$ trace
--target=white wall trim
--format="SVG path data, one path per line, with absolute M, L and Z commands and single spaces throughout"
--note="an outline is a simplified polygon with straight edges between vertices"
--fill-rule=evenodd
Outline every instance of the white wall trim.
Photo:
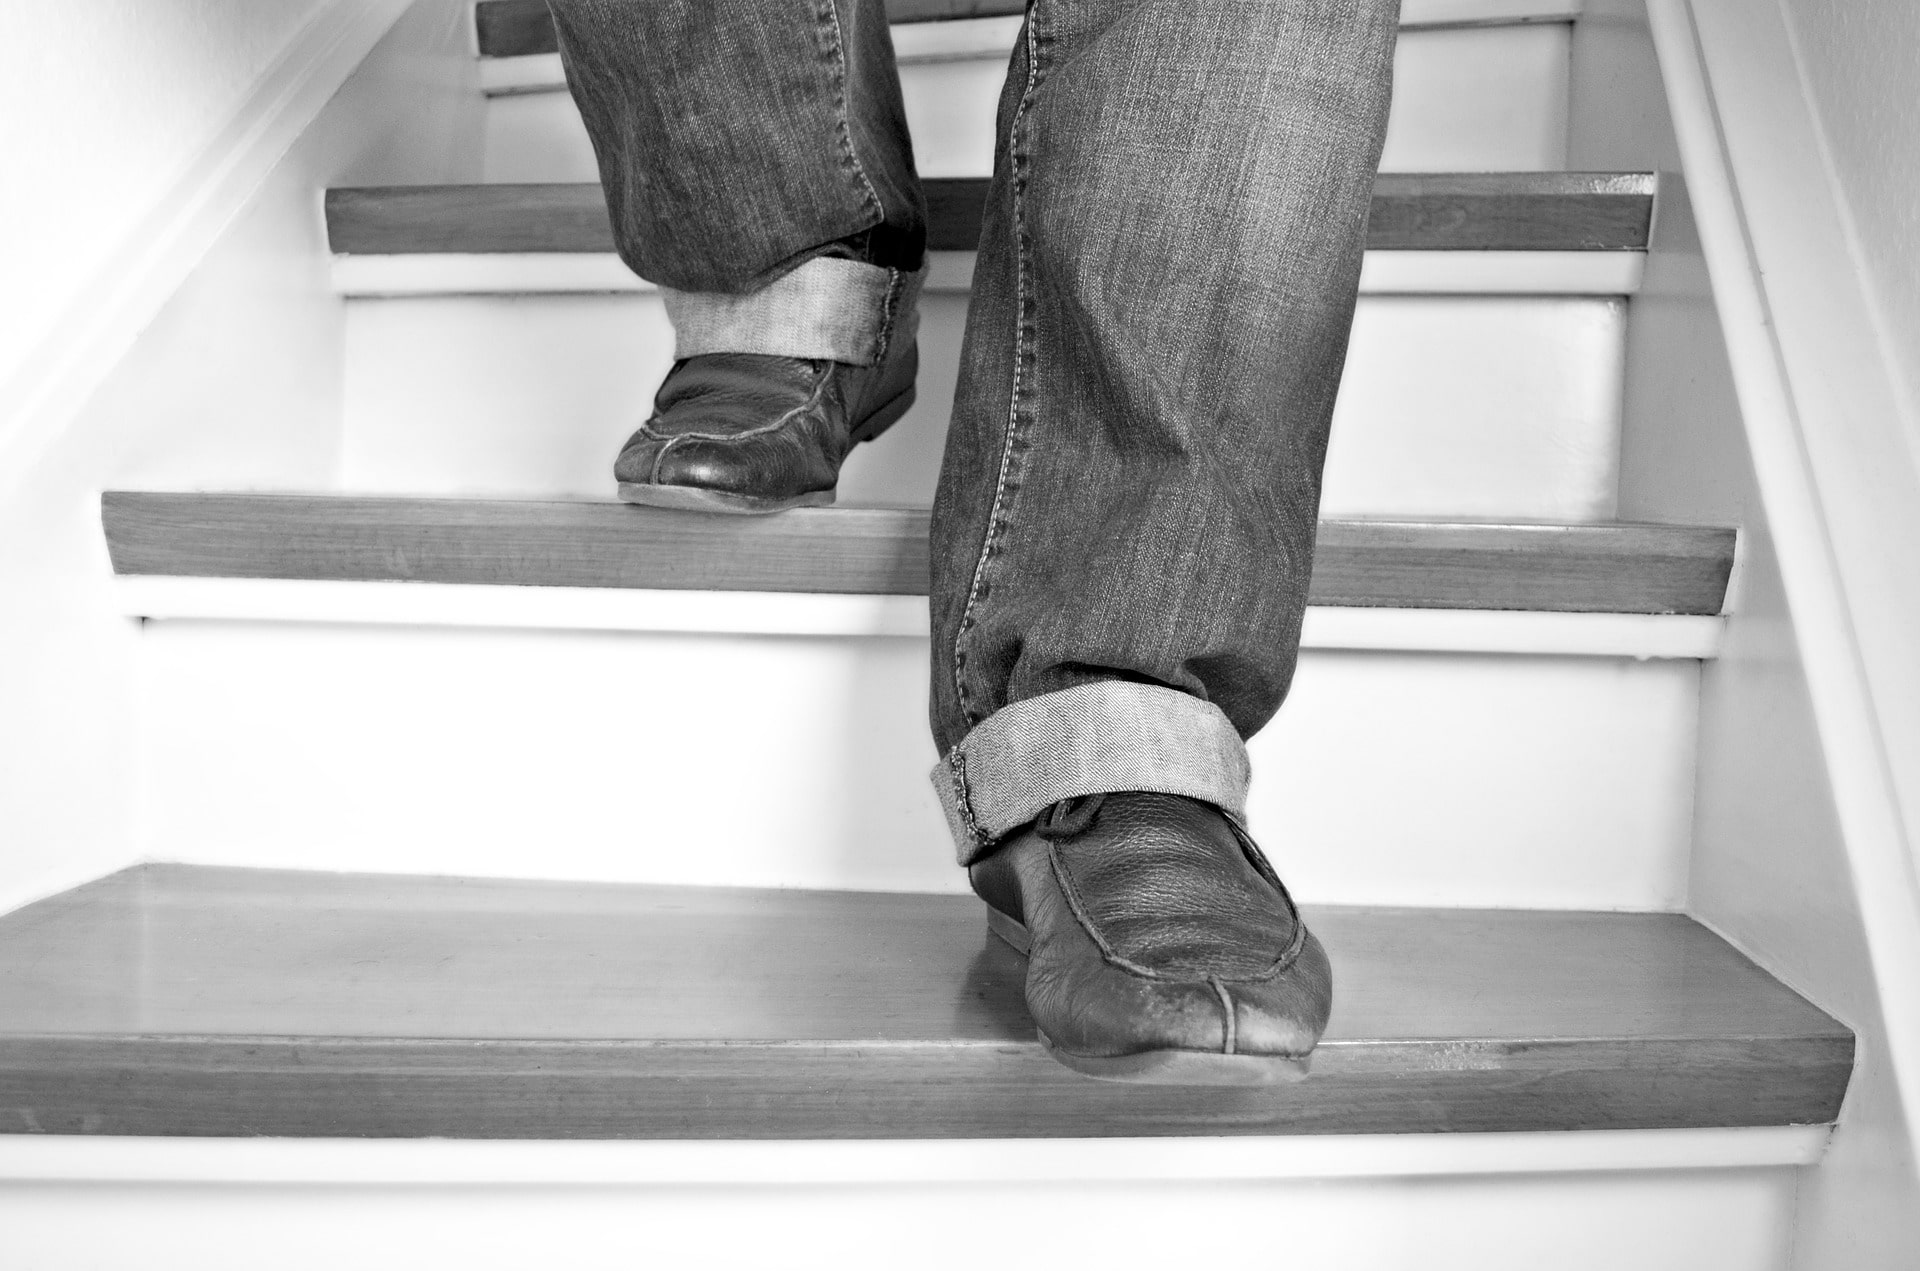
M 655 286 L 630 272 L 613 253 L 443 253 L 335 255 L 330 269 L 334 291 L 349 297 L 453 296 L 513 294 L 633 294 L 654 292 Z M 1364 294 L 1529 295 L 1627 296 L 1639 292 L 1646 260 L 1643 251 L 1395 251 L 1366 252 L 1358 289 Z M 971 252 L 930 251 L 928 291 L 962 293 L 970 291 L 975 254 Z
M 0 1181 L 38 1181 L 410 1185 L 459 1184 L 750 1186 L 773 1184 L 973 1183 L 1268 1180 L 1804 1166 L 1819 1162 L 1830 1134 L 1826 1126 L 1486 1134 L 1412 1134 L 1075 1140 L 733 1141 L 506 1141 L 142 1138 L 101 1136 L 0 1136 Z
M 1775 544 L 1877 982 L 1897 1086 L 1907 1109 L 1920 1108 L 1920 899 L 1912 827 L 1920 824 L 1920 628 L 1920 575 L 1913 570 L 1912 546 L 1920 541 L 1920 469 L 1909 440 L 1913 430 L 1884 351 L 1820 133 L 1779 7 L 1742 0 L 1648 0 L 1649 15 L 1768 524 Z M 1909 1118 L 1909 1152 L 1920 1147 Z
M 30 470 L 36 458 L 56 438 L 238 213 L 282 156 L 405 9 L 410 0 L 337 0 L 321 8 L 262 76 L 229 121 L 101 263 L 76 303 L 47 322 L 46 333 L 16 373 L 0 386 L 0 499 Z
M 113 582 L 122 613 L 142 619 L 289 622 L 762 635 L 869 637 L 925 637 L 928 632 L 926 601 L 908 596 L 534 587 L 313 580 L 119 576 Z M 1307 611 L 1302 646 L 1321 649 L 1625 657 L 1640 659 L 1706 659 L 1718 656 L 1725 620 L 1715 616 L 1412 609 L 1314 606 Z

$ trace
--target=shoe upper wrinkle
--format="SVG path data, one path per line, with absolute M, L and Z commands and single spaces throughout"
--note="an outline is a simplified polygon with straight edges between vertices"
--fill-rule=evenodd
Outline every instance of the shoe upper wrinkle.
M 1051 848 L 1062 891 L 1092 936 L 1110 958 L 1143 974 L 1203 981 L 1246 981 L 1272 976 L 1297 952 L 1300 923 L 1288 900 L 1254 867 L 1226 819 L 1198 802 L 1176 796 L 1139 796 L 1109 801 L 1099 810 L 1100 834 L 1053 840 Z
M 830 489 L 852 442 L 842 418 L 839 364 L 751 354 L 714 354 L 683 362 L 670 374 L 656 398 L 655 414 L 629 439 L 614 467 L 617 479 L 751 492 L 773 488 Z
M 779 430 L 821 403 L 831 384 L 830 363 L 757 355 L 721 355 L 711 355 L 686 364 L 663 384 L 644 430 L 656 438 L 683 437 L 711 440 L 735 440 Z
M 822 357 L 708 349 L 677 360 L 657 390 L 651 415 L 627 438 L 614 462 L 614 476 L 625 501 L 686 510 L 763 514 L 831 503 L 841 467 L 855 445 L 875 438 L 903 416 L 914 401 L 918 358 L 908 325 L 901 326 L 902 336 L 876 365 L 846 363 Z
M 1237 825 L 1209 802 L 1134 790 L 1064 802 L 972 863 L 969 881 L 988 904 L 1022 924 L 1028 961 L 1025 997 L 1036 1026 L 1056 1054 L 1092 1059 L 1160 1052 L 1206 1052 L 1231 1056 L 1300 1057 L 1310 1053 L 1328 1023 L 1333 973 L 1323 947 L 1308 931 L 1283 888 Z

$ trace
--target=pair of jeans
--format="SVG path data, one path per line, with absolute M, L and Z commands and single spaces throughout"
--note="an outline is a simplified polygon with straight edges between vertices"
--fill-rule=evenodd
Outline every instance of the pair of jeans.
M 1373 181 L 1385 132 L 1399 0 L 1030 0 L 998 109 L 996 152 L 931 537 L 931 723 L 941 762 L 934 775 L 964 863 L 1062 797 L 1124 788 L 1193 794 L 1241 816 L 1248 774 L 1243 742 L 1277 712 L 1293 676 L 1311 566 L 1328 429 L 1351 326 Z M 551 0 L 570 85 L 596 148 L 619 252 L 636 273 L 688 298 L 752 306 L 757 294 L 838 287 L 813 261 L 842 257 L 897 276 L 920 267 L 926 225 L 882 0 Z

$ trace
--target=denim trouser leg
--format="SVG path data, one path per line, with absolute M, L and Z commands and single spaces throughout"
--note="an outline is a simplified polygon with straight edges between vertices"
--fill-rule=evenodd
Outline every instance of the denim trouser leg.
M 1310 570 L 1327 430 L 1351 321 L 1372 179 L 1384 134 L 1399 0 L 1032 0 L 997 118 L 999 141 L 932 540 L 932 727 L 943 759 L 935 777 L 964 861 L 1059 798 L 1108 789 L 1156 789 L 1193 794 L 1238 814 L 1248 778 L 1243 740 L 1273 716 L 1291 679 Z M 571 86 L 597 150 L 619 250 L 632 269 L 663 286 L 684 353 L 726 348 L 867 363 L 891 327 L 861 316 L 910 309 L 925 223 L 880 0 L 551 0 Z
M 869 364 L 886 343 L 888 318 L 910 302 L 925 248 L 925 210 L 911 151 L 883 0 L 549 0 L 570 85 L 595 148 L 618 252 L 631 270 L 663 287 L 679 341 L 678 357 L 725 349 Z M 795 337 L 794 313 L 816 326 Z
M 1312 561 L 1323 459 L 1354 306 L 1371 190 L 1385 129 L 1399 0 L 1032 0 L 998 116 L 999 147 L 976 272 L 959 391 L 935 507 L 932 543 L 932 725 L 943 760 L 934 775 L 964 862 L 1059 798 L 1105 790 L 1157 789 L 1203 797 L 1236 814 L 1243 806 L 1247 771 L 1242 743 L 1277 711 L 1292 678 Z

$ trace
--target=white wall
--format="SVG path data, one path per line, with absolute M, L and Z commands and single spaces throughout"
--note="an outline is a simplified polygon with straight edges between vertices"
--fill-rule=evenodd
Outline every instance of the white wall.
M 0 200 L 0 277 L 6 278 L 7 303 L 0 307 L 0 383 L 31 361 L 51 321 L 81 303 L 111 254 L 232 123 L 258 83 L 308 23 L 343 0 L 87 0 L 78 4 L 10 5 L 6 24 L 13 53 L 0 84 L 0 149 L 10 196 Z
M 1858 240 L 1858 251 L 1883 321 L 1886 346 L 1903 380 L 1910 414 L 1920 398 L 1920 5 L 1911 0 L 1780 0 L 1792 29 L 1796 52 Z
M 1661 206 L 1643 288 L 1630 303 L 1619 507 L 1622 518 L 1741 525 L 1741 562 L 1723 654 L 1702 672 L 1689 911 L 1856 1031 L 1860 1057 L 1829 1153 L 1821 1165 L 1804 1171 L 1796 1193 L 1793 1267 L 1906 1270 L 1920 1241 L 1920 1181 L 1907 1147 L 1912 1109 L 1903 1103 L 1876 976 L 1814 710 L 1804 654 L 1784 590 L 1776 535 L 1764 505 L 1691 200 L 1701 171 L 1684 171 L 1641 0 L 1588 0 L 1575 38 L 1570 162 L 1589 169 L 1653 167 L 1662 173 Z M 1775 102 L 1789 95 L 1769 78 L 1760 96 Z M 1729 97 L 1718 103 L 1726 111 L 1749 107 L 1750 99 Z
M 21 80 L 0 80 L 0 145 L 9 162 L 0 225 L 43 224 L 41 243 L 0 234 L 0 277 L 41 297 L 129 261 L 145 278 L 100 299 L 104 317 L 87 331 L 24 301 L 7 307 L 8 328 L 59 346 L 60 356 L 26 363 L 12 384 L 0 382 L 0 912 L 129 863 L 141 850 L 137 767 L 128 761 L 139 718 L 130 706 L 140 642 L 114 602 L 97 507 L 102 487 L 131 484 L 261 487 L 324 484 L 335 473 L 344 311 L 329 282 L 318 191 L 333 183 L 472 179 L 480 169 L 479 96 L 468 46 L 468 0 L 276 0 L 256 6 L 285 16 L 279 50 L 243 1 L 153 3 L 178 21 L 134 24 L 148 33 L 208 48 L 230 37 L 229 51 L 264 75 L 264 92 L 232 62 L 197 94 L 186 85 L 200 66 L 187 51 L 168 108 L 177 131 L 196 121 L 199 139 L 170 138 L 169 161 L 140 168 L 158 187 L 159 208 L 127 202 L 111 219 L 125 241 L 108 241 L 96 224 L 74 238 L 50 211 L 19 207 L 14 191 L 53 181 L 45 143 L 13 150 L 21 114 L 45 115 L 49 103 L 20 103 L 25 81 L 57 89 L 64 77 L 113 80 L 136 52 L 123 30 L 94 51 L 80 16 L 17 15 L 42 37 L 46 63 Z M 70 143 L 141 149 L 116 132 L 127 119 L 104 109 L 58 125 Z M 147 89 L 126 89 L 114 109 L 136 116 Z M 23 182 L 18 163 L 42 164 Z

